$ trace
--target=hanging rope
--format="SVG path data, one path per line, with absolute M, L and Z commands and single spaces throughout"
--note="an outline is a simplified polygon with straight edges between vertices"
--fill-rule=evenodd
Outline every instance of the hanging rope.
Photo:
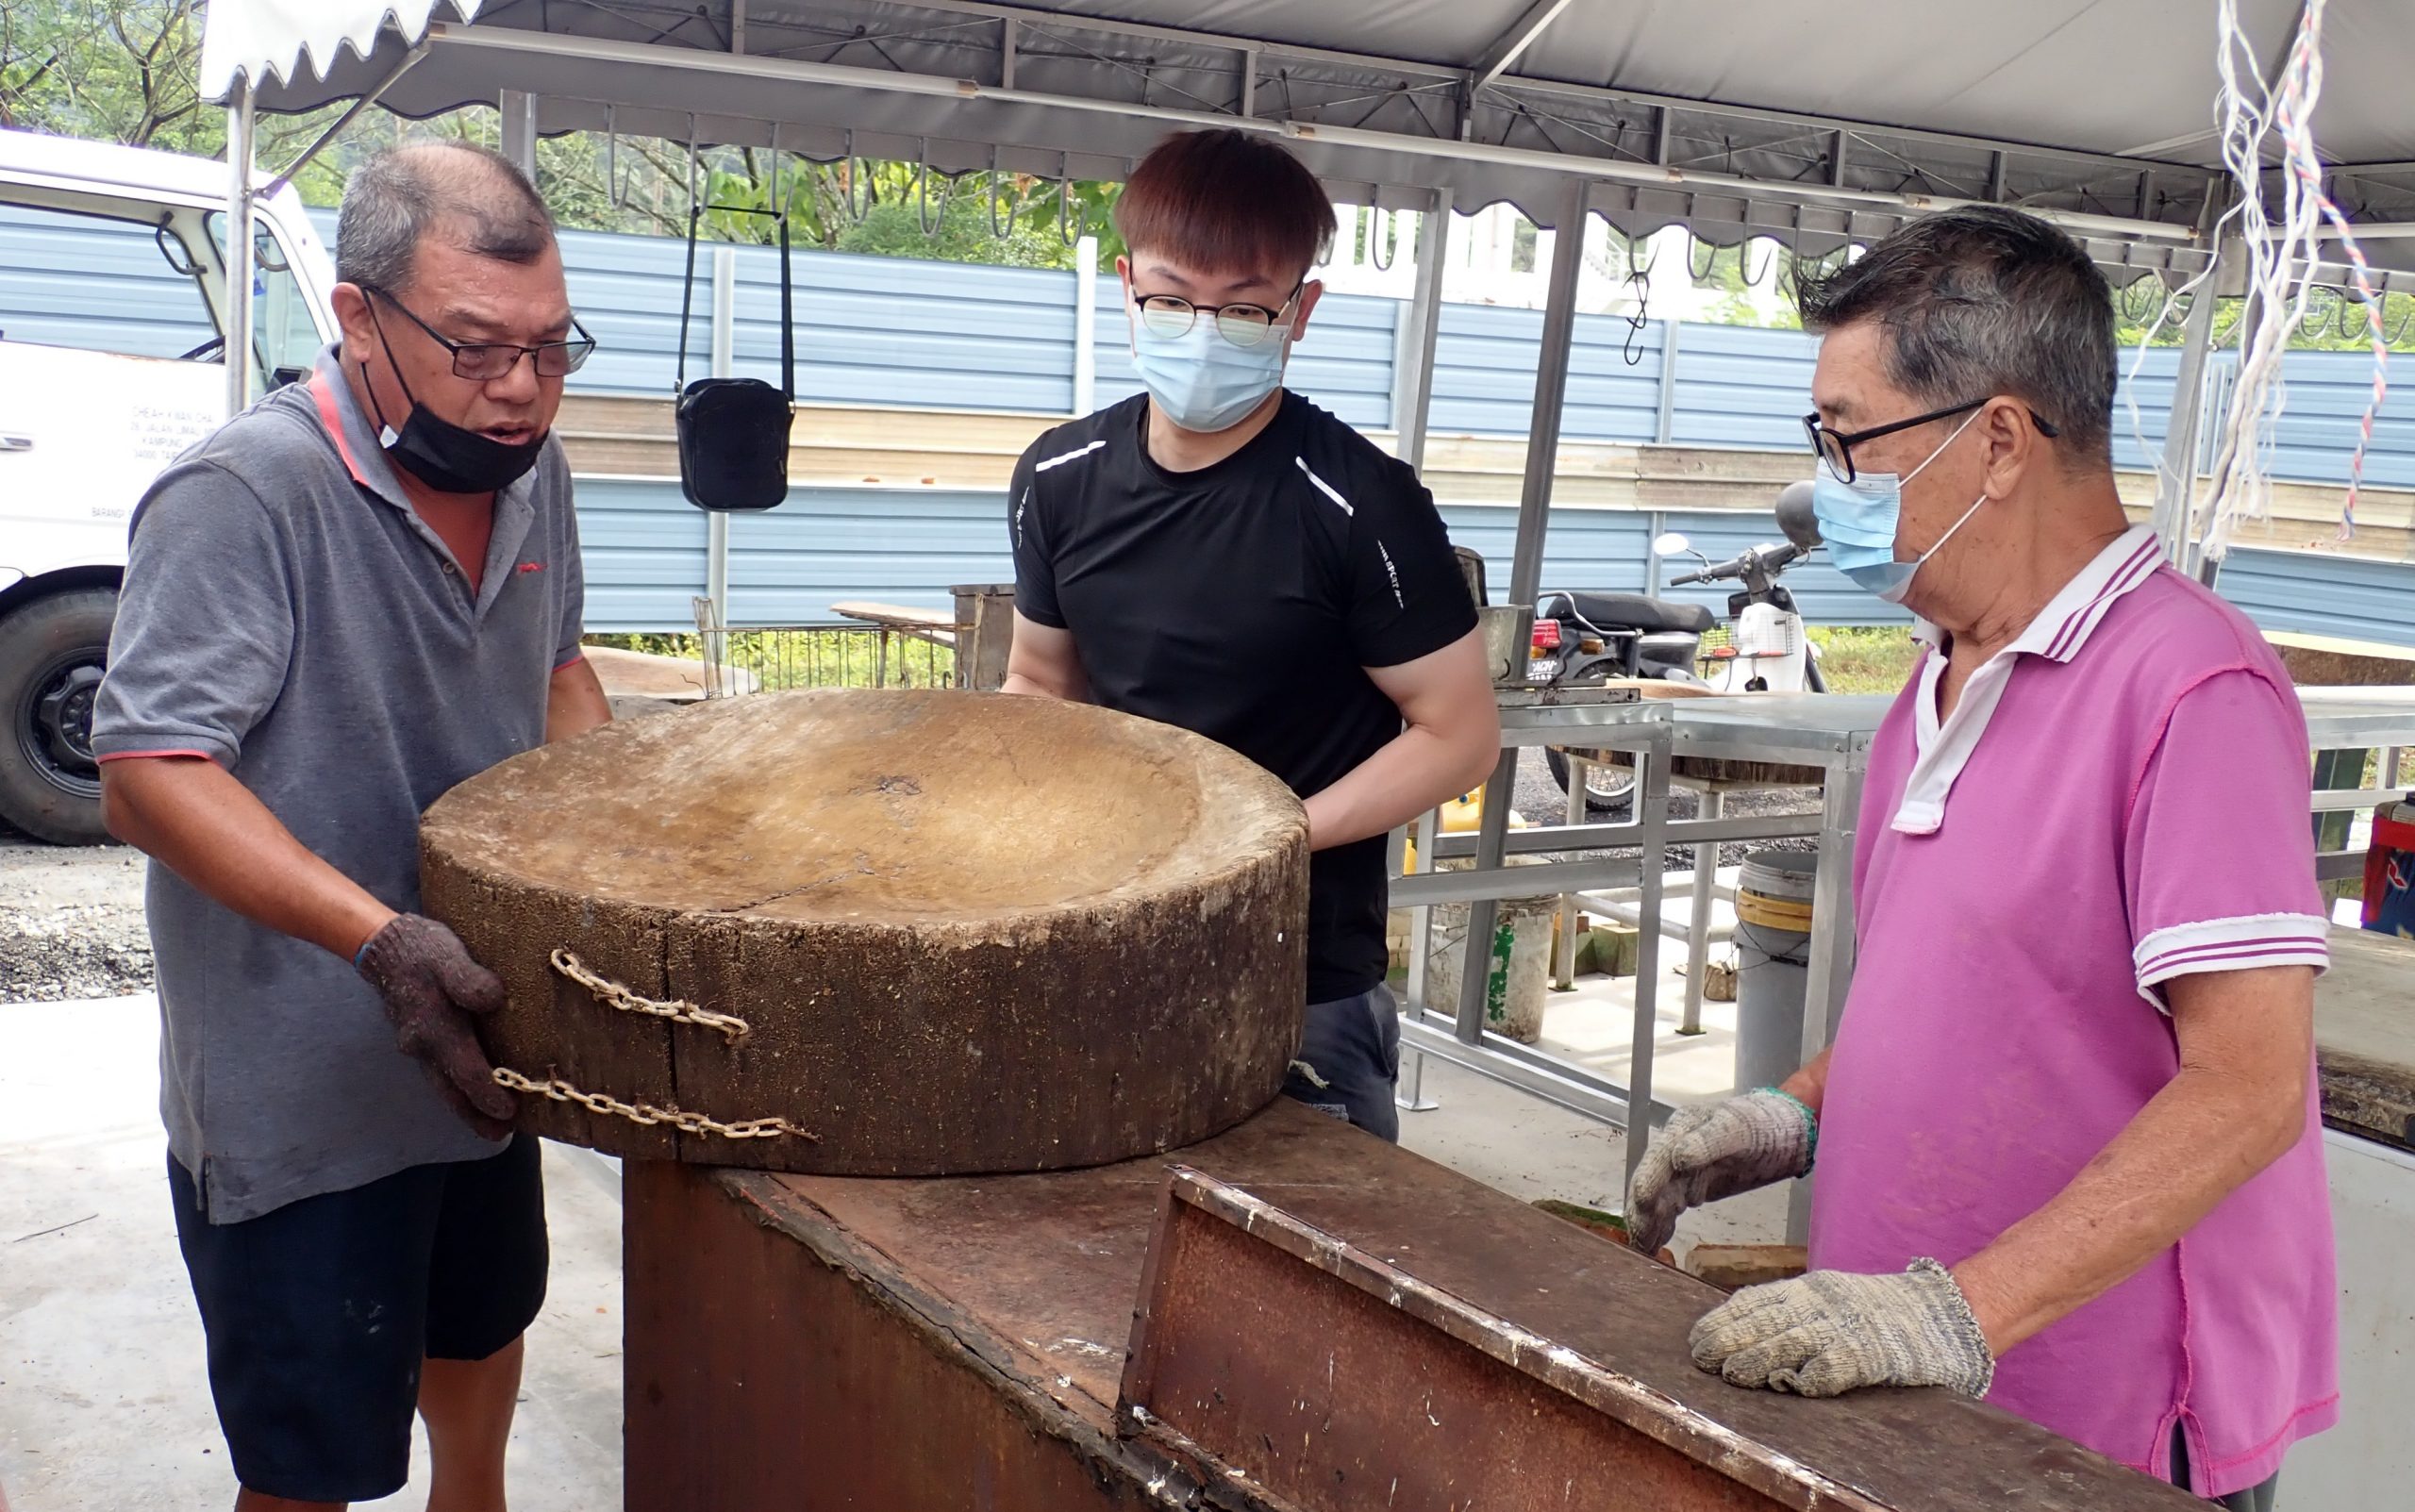
M 2373 389 L 2351 461 L 2339 538 L 2354 536 L 2356 506 L 2375 418 L 2387 395 L 2389 345 L 2372 270 L 2341 209 L 2323 189 L 2323 166 L 2310 128 L 2323 80 L 2320 36 L 2328 0 L 2306 0 L 2291 46 L 2278 74 L 2270 85 L 2254 72 L 2258 53 L 2240 20 L 2238 0 L 2218 0 L 2218 58 L 2223 158 L 2238 187 L 2239 202 L 2223 221 L 2237 221 L 2249 301 L 2230 404 L 2221 427 L 2206 524 L 2198 540 L 2205 563 L 2223 557 L 2238 519 L 2260 517 L 2269 506 L 2268 466 L 2273 426 L 2286 400 L 2281 368 L 2290 339 L 2307 320 L 2321 271 L 2326 224 L 2366 311 L 2366 327 L 2374 358 Z M 2269 149 L 2278 145 L 2280 204 L 2269 205 L 2263 180 Z

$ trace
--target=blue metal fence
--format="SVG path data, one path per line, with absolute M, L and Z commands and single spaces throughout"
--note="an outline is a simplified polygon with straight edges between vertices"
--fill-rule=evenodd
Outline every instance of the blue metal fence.
M 1074 401 L 1077 309 L 1075 274 L 803 252 L 794 260 L 801 397 L 854 405 L 1069 413 Z M 835 600 L 861 598 L 941 606 L 949 585 L 1008 576 L 1001 497 L 936 490 L 799 488 L 778 512 L 731 522 L 731 623 L 770 623 L 823 619 Z M 1816 342 L 1798 332 L 1584 316 L 1577 321 L 1564 425 L 1569 440 L 1797 449 Z M 0 333 L 16 340 L 175 357 L 211 335 L 198 290 L 166 264 L 145 226 L 0 207 Z M 579 492 L 592 627 L 602 631 L 685 627 L 705 580 L 706 524 L 671 482 L 585 479 Z M 675 380 L 684 246 L 675 240 L 568 232 L 562 241 L 573 298 L 602 348 L 575 382 L 587 392 L 667 396 Z M 2223 590 L 2265 624 L 2415 645 L 2415 566 L 2245 548 L 2233 554 Z M 1531 310 L 1452 304 L 1441 313 L 1430 423 L 1438 434 L 1522 434 L 1525 424 L 1541 318 Z M 1563 508 L 1554 514 L 1544 576 L 1551 585 L 1642 591 L 1654 524 L 1685 532 L 1715 558 L 1772 535 L 1757 516 Z M 1387 298 L 1326 297 L 1291 368 L 1291 384 L 1356 426 L 1390 424 L 1399 306 Z M 2294 353 L 2285 364 L 2290 402 L 2273 440 L 2277 477 L 2342 483 L 2371 374 L 2361 354 Z M 734 355 L 739 373 L 776 376 L 777 255 L 751 245 L 735 249 Z M 2125 381 L 2114 425 L 2117 461 L 2141 467 L 2163 442 L 2177 355 L 2156 349 Z M 2415 488 L 2415 359 L 2400 357 L 2365 473 L 2371 484 Z M 1137 391 L 1116 280 L 1099 278 L 1093 328 L 1096 404 Z M 1788 579 L 1813 621 L 1874 623 L 1902 618 L 1818 564 Z M 1445 504 L 1454 539 L 1506 562 L 1515 520 L 1508 506 Z M 711 247 L 701 249 L 689 372 L 708 371 L 711 342 Z M 2132 439 L 2131 397 L 2147 451 Z

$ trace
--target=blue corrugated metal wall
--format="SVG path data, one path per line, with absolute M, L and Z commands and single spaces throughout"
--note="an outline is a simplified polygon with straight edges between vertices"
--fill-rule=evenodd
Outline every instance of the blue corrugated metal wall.
M 1074 274 L 811 253 L 796 257 L 800 389 L 809 402 L 1064 413 L 1073 407 L 1076 313 Z M 732 521 L 732 623 L 770 623 L 825 619 L 833 601 L 858 597 L 939 606 L 952 584 L 1006 578 L 1002 498 L 979 493 L 868 489 L 799 489 L 778 512 Z M 0 331 L 18 340 L 176 356 L 210 337 L 198 290 L 166 265 L 145 226 L 0 208 Z M 705 577 L 706 525 L 671 483 L 589 478 L 579 488 L 592 625 L 600 631 L 686 627 Z M 1675 327 L 1667 440 L 1689 445 L 1795 449 L 1815 343 L 1799 332 L 1690 324 Z M 590 393 L 668 394 L 674 385 L 683 247 L 677 241 L 570 232 L 562 238 L 573 297 L 602 347 L 575 382 Z M 2333 557 L 2241 549 L 2233 555 L 2223 590 L 2264 624 L 2415 645 L 2415 567 Z M 1537 311 L 1454 304 L 1443 309 L 1430 419 L 1436 433 L 1519 434 L 1524 427 L 1541 319 Z M 1589 315 L 1577 324 L 1563 432 L 1572 439 L 1645 442 L 1659 437 L 1660 390 L 1673 327 Z M 1293 385 L 1356 426 L 1389 425 L 1397 304 L 1360 295 L 1324 299 L 1291 372 Z M 2275 438 L 2275 475 L 2341 483 L 2371 379 L 2360 354 L 2296 353 L 2288 359 L 2289 406 Z M 1641 591 L 1652 516 L 1565 508 L 1553 517 L 1545 578 L 1555 585 Z M 735 337 L 739 372 L 773 378 L 777 361 L 777 259 L 771 248 L 737 248 Z M 2376 485 L 2415 487 L 2415 363 L 2401 357 L 2365 474 Z M 1102 405 L 1137 390 L 1116 280 L 1102 276 L 1097 287 L 1095 400 Z M 1789 575 L 1807 615 L 1821 622 L 1879 623 L 1902 618 L 1820 564 Z M 1718 558 L 1774 533 L 1755 516 L 1677 513 L 1661 519 Z M 2149 352 L 2132 391 L 2149 450 L 2161 446 L 2177 354 Z M 1506 562 L 1515 518 L 1507 506 L 1446 505 L 1454 538 Z M 702 250 L 690 372 L 708 362 L 710 248 Z M 2117 459 L 2144 466 L 2125 404 L 2115 418 Z M 313 212 L 331 240 L 332 216 Z
M 1076 307 L 1074 274 L 811 253 L 795 257 L 800 397 L 813 403 L 1068 413 L 1074 402 Z M 1620 316 L 1578 318 L 1562 432 L 1572 440 L 1797 449 L 1816 341 L 1799 332 L 1702 324 L 1677 326 L 1667 436 L 1659 433 L 1659 390 L 1672 327 L 1658 321 L 1637 329 Z M 165 266 L 145 226 L 0 208 L 0 328 L 20 339 L 175 356 L 208 337 L 197 291 Z M 574 300 L 601 348 L 573 383 L 578 391 L 661 395 L 674 390 L 684 246 L 678 240 L 566 232 L 562 243 Z M 1430 424 L 1436 434 L 1523 434 L 1532 395 L 1539 311 L 1452 304 L 1441 317 Z M 1324 297 L 1290 371 L 1292 386 L 1357 426 L 1390 425 L 1397 302 L 1366 295 Z M 2274 476 L 2342 483 L 2372 373 L 2362 354 L 2296 352 L 2287 361 L 2290 405 L 2274 437 Z M 737 371 L 767 378 L 777 375 L 777 255 L 769 247 L 735 248 Z M 2373 484 L 2415 488 L 2415 359 L 2400 357 L 2365 473 Z M 1103 405 L 1138 390 L 1116 279 L 1097 279 L 1095 401 Z M 2140 432 L 2159 450 L 2168 418 L 2176 352 L 2150 351 L 2136 387 Z M 712 247 L 701 248 L 689 370 L 698 375 L 709 361 Z M 2129 355 L 2124 355 L 2124 404 L 2115 414 L 2117 459 L 2126 466 L 2149 465 L 2131 437 Z M 333 240 L 332 215 L 316 211 L 324 237 Z

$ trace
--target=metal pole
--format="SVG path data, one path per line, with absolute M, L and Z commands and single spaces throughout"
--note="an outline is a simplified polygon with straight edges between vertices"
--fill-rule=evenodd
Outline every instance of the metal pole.
M 1407 972 L 1407 1012 L 1422 1021 L 1426 1010 L 1432 939 L 1432 908 L 1426 905 L 1410 908 L 1409 956 Z M 1421 1052 L 1410 1051 L 1404 1068 L 1405 1088 L 1395 1093 L 1398 1105 L 1409 1111 L 1430 1111 L 1441 1105 L 1424 1095 L 1423 1077 L 1426 1056 Z M 1438 812 L 1430 808 L 1419 816 L 1414 824 L 1415 872 L 1428 873 L 1435 868 L 1439 824 Z
M 501 119 L 500 152 L 534 182 L 536 169 L 536 96 L 526 91 L 504 89 L 500 93 L 499 103 Z
M 1507 602 L 1531 606 L 1539 590 L 1547 522 L 1573 341 L 1577 290 L 1589 218 L 1590 182 L 1574 178 L 1564 188 L 1557 219 L 1550 274 Z
M 1098 241 L 1093 235 L 1079 238 L 1074 248 L 1075 303 L 1074 357 L 1073 414 L 1078 417 L 1091 413 L 1095 407 Z
M 719 379 L 733 376 L 736 248 L 725 245 L 714 248 L 712 265 L 711 374 Z M 708 511 L 707 596 L 715 607 L 715 624 L 724 626 L 729 623 L 729 514 L 724 510 Z M 725 636 L 716 632 L 705 652 L 708 663 L 719 664 L 725 655 Z
M 2197 472 L 2198 444 L 2204 407 L 2207 366 L 2220 289 L 2240 244 L 2235 236 L 2225 235 L 2217 245 L 2213 263 L 2194 296 L 2184 328 L 2171 412 L 2151 522 L 2169 562 L 2185 567 Z
M 1708 967 L 1708 941 L 1717 900 L 1720 844 L 1714 839 L 1694 847 L 1692 881 L 1689 899 L 1688 971 L 1679 1035 L 1694 1036 L 1704 1033 L 1701 1017 Z M 1698 817 L 1707 821 L 1723 817 L 1724 792 L 1716 783 L 1706 785 L 1701 791 Z
M 1666 866 L 1665 842 L 1673 753 L 1673 726 L 1665 721 L 1652 726 L 1649 747 L 1636 752 L 1635 814 L 1641 842 L 1637 953 L 1628 1082 L 1629 1114 L 1624 1131 L 1624 1174 L 1622 1194 L 1628 1190 L 1651 1138 L 1661 918 Z
M 222 332 L 227 413 L 230 417 L 246 409 L 250 401 L 252 296 L 255 278 L 252 174 L 255 147 L 254 94 L 248 78 L 239 75 L 232 84 L 227 108 L 227 156 L 230 178 L 225 271 L 227 288 Z
M 1415 254 L 1417 264 L 1414 294 L 1402 312 L 1403 322 L 1396 340 L 1393 374 L 1393 424 L 1396 434 L 1396 456 L 1414 469 L 1422 469 L 1426 437 L 1454 193 L 1443 188 L 1422 218 Z
M 1488 897 L 1470 902 L 1463 955 L 1463 972 L 1455 1029 L 1456 1037 L 1466 1045 L 1479 1045 L 1484 1029 L 1492 945 L 1498 923 L 1499 899 Z M 1516 746 L 1503 749 L 1485 787 L 1474 870 L 1478 872 L 1497 872 L 1504 868 L 1508 817 L 1520 753 Z

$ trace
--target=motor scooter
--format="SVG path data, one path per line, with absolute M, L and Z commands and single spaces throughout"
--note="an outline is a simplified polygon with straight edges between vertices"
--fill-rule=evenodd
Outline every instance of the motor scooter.
M 1578 686 L 1618 678 L 1664 680 L 1704 686 L 1718 692 L 1827 690 L 1794 599 L 1777 578 L 1821 544 L 1807 481 L 1788 485 L 1777 496 L 1774 512 L 1785 542 L 1757 545 L 1730 561 L 1713 564 L 1682 533 L 1665 533 L 1653 543 L 1658 557 L 1692 556 L 1702 568 L 1672 579 L 1669 587 L 1733 580 L 1741 589 L 1729 596 L 1727 642 L 1704 653 L 1701 640 L 1720 623 L 1704 606 L 1645 595 L 1550 590 L 1538 597 L 1528 668 L 1528 681 L 1541 686 Z M 1607 806 L 1625 799 L 1635 781 L 1632 766 L 1607 761 L 1587 764 L 1587 807 Z M 1565 792 L 1569 774 L 1568 759 L 1557 750 L 1545 751 L 1554 780 Z

